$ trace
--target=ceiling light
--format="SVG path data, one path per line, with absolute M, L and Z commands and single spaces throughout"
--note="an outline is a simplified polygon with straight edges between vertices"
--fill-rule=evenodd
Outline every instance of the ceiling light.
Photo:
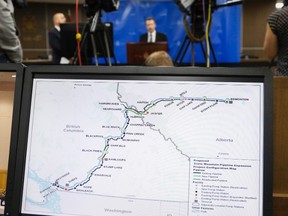
M 277 9 L 281 9 L 284 5 L 283 2 L 276 2 L 275 6 Z

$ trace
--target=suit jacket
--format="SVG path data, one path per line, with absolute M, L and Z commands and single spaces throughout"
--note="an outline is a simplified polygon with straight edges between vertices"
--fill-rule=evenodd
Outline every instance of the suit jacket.
M 55 64 L 60 64 L 61 56 L 62 56 L 61 43 L 60 33 L 54 26 L 54 28 L 50 30 L 48 34 L 49 40 L 49 44 L 52 49 L 52 63 Z
M 0 54 L 6 58 L 7 58 L 12 62 L 21 62 L 23 57 L 23 53 L 21 43 L 17 35 L 17 32 L 15 26 L 14 18 L 13 13 L 12 15 L 14 9 L 11 0 L 6 0 L 8 1 L 1 0 L 0 3 Z
M 167 42 L 167 38 L 166 35 L 160 32 L 156 32 L 156 41 L 154 42 Z M 144 33 L 146 34 L 142 34 L 140 37 L 140 42 L 147 42 L 148 40 L 148 33 Z

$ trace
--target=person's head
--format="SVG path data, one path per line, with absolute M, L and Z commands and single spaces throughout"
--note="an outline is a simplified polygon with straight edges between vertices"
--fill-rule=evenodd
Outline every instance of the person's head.
M 156 27 L 156 23 L 154 19 L 155 18 L 149 17 L 147 18 L 146 19 L 146 27 L 147 31 L 151 33 L 155 31 Z
M 54 26 L 61 26 L 59 25 L 66 22 L 66 19 L 63 13 L 56 13 L 55 15 L 54 13 L 53 20 Z
M 144 66 L 174 66 L 173 62 L 171 58 L 167 52 L 163 51 L 158 51 L 151 53 L 146 59 L 144 64 L 146 65 Z
M 288 0 L 283 0 L 284 7 L 287 6 L 288 6 Z

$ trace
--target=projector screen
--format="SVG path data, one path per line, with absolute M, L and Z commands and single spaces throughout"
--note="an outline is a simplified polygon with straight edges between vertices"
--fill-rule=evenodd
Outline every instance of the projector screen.
M 202 69 L 160 68 L 130 68 L 120 67 L 116 69 L 98 68 L 81 68 L 77 67 L 57 68 L 63 73 L 49 73 L 53 68 L 40 69 L 36 67 L 27 72 L 31 82 L 24 93 L 27 97 L 26 132 L 26 140 L 22 158 L 22 180 L 17 198 L 21 215 L 51 215 L 55 216 L 86 215 L 180 216 L 206 215 L 225 216 L 256 216 L 268 215 L 264 210 L 270 198 L 265 196 L 271 192 L 271 166 L 263 162 L 268 158 L 271 143 L 267 144 L 264 134 L 266 117 L 264 107 L 268 93 L 265 75 L 241 75 L 238 70 L 220 69 L 208 72 Z M 84 74 L 77 73 L 80 69 Z M 266 173 L 268 169 L 270 178 Z

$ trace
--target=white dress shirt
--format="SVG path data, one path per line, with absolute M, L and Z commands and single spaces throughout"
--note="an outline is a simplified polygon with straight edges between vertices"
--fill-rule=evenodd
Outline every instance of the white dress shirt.
M 156 40 L 156 31 L 155 31 L 151 33 L 149 32 L 148 33 L 147 42 L 149 42 L 154 43 Z M 150 37 L 150 35 L 152 34 L 152 40 L 151 42 L 150 40 L 151 35 Z

